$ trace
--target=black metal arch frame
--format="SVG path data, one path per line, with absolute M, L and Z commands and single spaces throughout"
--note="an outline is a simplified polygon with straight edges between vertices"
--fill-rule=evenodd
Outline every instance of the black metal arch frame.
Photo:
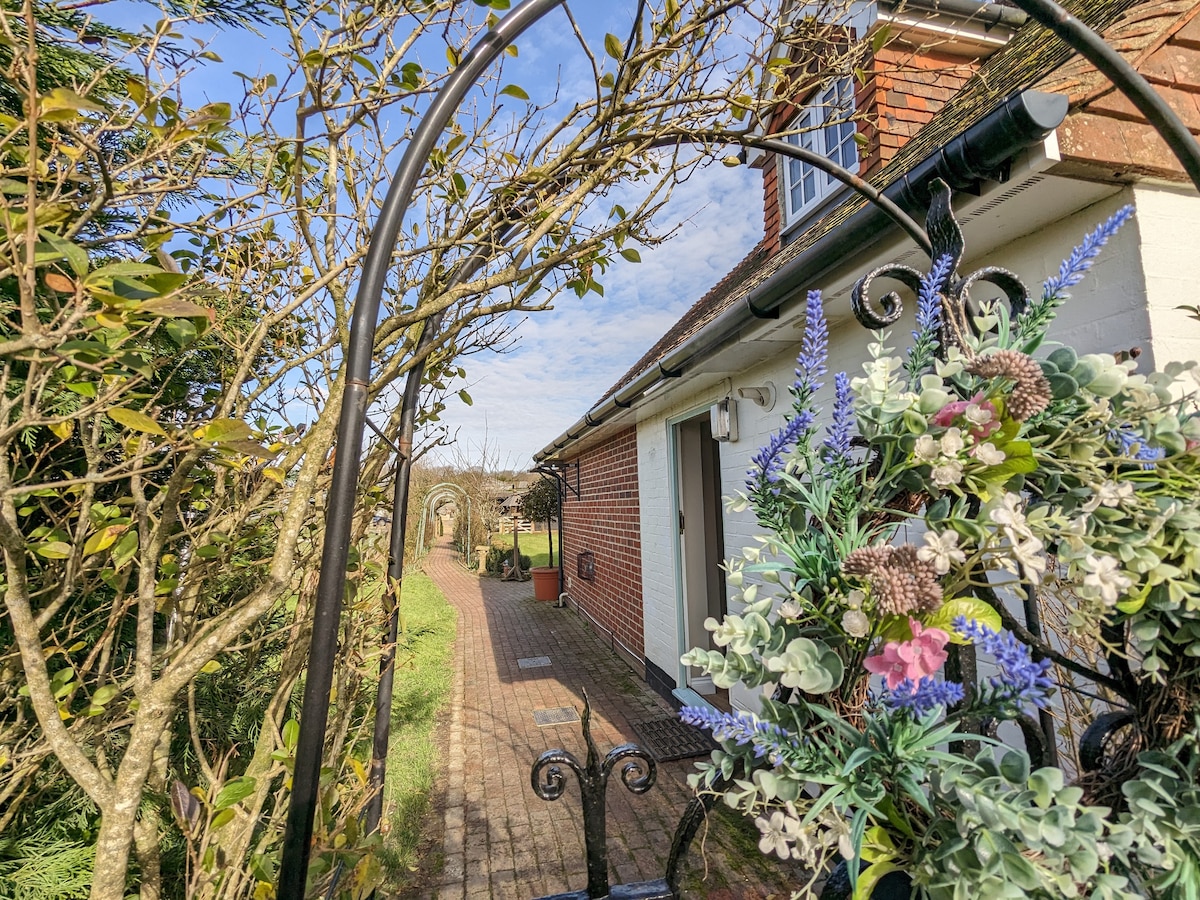
M 304 896 L 316 807 L 344 585 L 366 418 L 372 349 L 390 259 L 418 179 L 438 138 L 462 99 L 487 68 L 522 32 L 567 0 L 523 0 L 470 50 L 433 100 L 395 172 L 371 237 L 353 312 L 342 387 L 338 442 L 327 511 L 321 566 L 289 808 L 283 842 L 277 896 L 290 900 Z M 1200 147 L 1170 107 L 1123 58 L 1090 29 L 1052 0 L 1013 0 L 1017 6 L 1060 37 L 1110 79 L 1160 133 L 1198 189 L 1200 185 Z M 388 571 L 389 591 L 398 585 L 403 571 L 403 553 L 415 413 L 423 371 L 423 362 L 409 372 L 403 394 Z M 389 595 L 390 619 L 380 677 L 376 731 L 371 772 L 374 794 L 367 811 L 367 829 L 377 828 L 381 809 L 397 619 L 396 596 Z M 823 169 L 885 209 L 925 251 L 932 249 L 924 230 L 859 178 L 785 141 L 714 135 L 714 140 L 743 143 L 800 158 Z M 487 251 L 482 247 L 471 254 L 451 277 L 450 289 L 468 280 L 488 261 Z M 427 322 L 414 354 L 420 359 L 431 349 L 442 324 L 440 313 Z

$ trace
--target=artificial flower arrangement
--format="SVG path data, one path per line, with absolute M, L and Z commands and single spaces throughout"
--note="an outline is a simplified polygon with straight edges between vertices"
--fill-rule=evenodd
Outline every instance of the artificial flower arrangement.
M 881 896 L 885 885 L 928 898 L 1200 897 L 1200 423 L 1186 384 L 1192 366 L 1170 364 L 1163 373 L 1135 374 L 1136 362 L 1048 345 L 1046 327 L 1103 246 L 1133 211 L 1127 207 L 1094 231 L 1044 286 L 1041 297 L 1015 314 L 999 302 L 972 313 L 942 292 L 960 282 L 947 255 L 921 281 L 913 344 L 904 357 L 891 354 L 886 333 L 876 332 L 861 378 L 837 374 L 830 423 L 819 431 L 814 397 L 826 372 L 828 334 L 819 294 L 810 294 L 790 416 L 757 456 L 735 508 L 751 507 L 767 535 L 724 565 L 741 610 L 706 624 L 719 650 L 693 649 L 682 661 L 711 675 L 717 686 L 775 686 L 758 714 L 685 707 L 683 720 L 709 729 L 721 746 L 692 781 L 756 820 L 763 852 L 804 861 L 812 875 L 796 896 Z M 1037 615 L 1058 611 L 1059 636 L 1038 630 Z M 1004 721 L 1019 725 L 1025 747 L 1006 746 Z M 840 860 L 844 885 L 827 875 Z M 1073 710 L 1096 724 L 1085 732 Z

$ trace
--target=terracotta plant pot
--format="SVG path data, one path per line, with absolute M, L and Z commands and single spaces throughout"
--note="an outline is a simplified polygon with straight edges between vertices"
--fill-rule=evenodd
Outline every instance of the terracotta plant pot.
M 555 566 L 539 566 L 531 569 L 535 599 L 539 601 L 556 601 L 559 594 L 559 568 Z

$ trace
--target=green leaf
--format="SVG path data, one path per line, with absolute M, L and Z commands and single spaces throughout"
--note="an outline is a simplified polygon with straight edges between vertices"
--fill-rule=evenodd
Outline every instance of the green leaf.
M 113 565 L 118 570 L 124 567 L 137 553 L 139 542 L 138 532 L 131 529 L 123 535 L 112 552 Z
M 114 698 L 119 693 L 119 689 L 116 685 L 110 684 L 106 684 L 95 691 L 91 699 L 92 704 L 96 706 L 102 707 Z
M 250 439 L 253 430 L 243 421 L 229 418 L 219 418 L 198 429 L 194 433 L 195 438 L 202 441 L 217 443 Z
M 606 33 L 604 40 L 604 45 L 607 55 L 619 61 L 623 58 L 624 51 L 622 42 L 617 36 L 611 33 Z
M 471 397 L 468 392 L 464 389 L 459 391 L 458 394 L 461 401 L 467 406 L 473 406 L 473 401 Z
M 214 800 L 214 809 L 221 810 L 229 808 L 253 794 L 256 787 L 256 778 L 249 776 L 242 776 L 224 785 Z
M 39 98 L 42 117 L 54 121 L 61 121 L 81 111 L 104 112 L 104 107 L 64 87 L 58 87 Z M 62 112 L 70 113 L 69 116 L 55 115 Z
M 36 554 L 48 559 L 63 559 L 68 558 L 71 554 L 71 548 L 69 544 L 61 541 L 52 541 L 37 545 L 33 549 Z
M 299 725 L 296 720 L 290 719 L 284 725 L 282 729 L 282 738 L 284 746 L 289 750 L 294 750 L 298 742 L 299 734 Z
M 156 297 L 152 299 L 148 299 L 137 305 L 138 311 L 165 317 L 196 318 L 206 318 L 212 313 L 210 309 L 178 297 Z
M 207 662 L 201 667 L 200 672 L 207 674 L 213 674 L 219 671 L 222 667 L 219 661 L 214 659 Z
M 84 278 L 88 273 L 89 262 L 86 252 L 76 244 L 51 233 L 39 229 L 39 234 L 43 241 L 53 249 L 55 255 L 46 261 L 58 259 L 65 259 L 77 277 Z M 42 252 L 38 252 L 35 259 L 41 262 Z
M 510 96 L 520 100 L 530 100 L 529 95 L 520 86 L 513 84 L 509 84 L 500 90 L 499 94 Z
M 959 616 L 976 621 L 995 632 L 999 632 L 1003 627 L 999 613 L 987 603 L 975 597 L 961 597 L 946 601 L 940 608 L 925 619 L 926 627 L 938 628 L 949 634 L 952 643 L 963 645 L 971 643 L 953 628 L 952 622 Z
M 166 431 L 152 418 L 140 412 L 121 407 L 115 407 L 105 412 L 111 419 L 119 424 L 136 431 L 163 436 L 166 436 Z
M 621 256 L 628 261 L 632 263 L 641 263 L 641 258 L 639 252 L 635 249 L 630 248 L 621 251 Z

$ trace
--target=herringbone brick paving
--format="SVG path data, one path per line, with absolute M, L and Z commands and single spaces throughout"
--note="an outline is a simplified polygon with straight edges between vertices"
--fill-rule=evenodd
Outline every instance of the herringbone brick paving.
M 538 708 L 574 707 L 582 712 L 582 691 L 586 690 L 592 706 L 592 734 L 601 754 L 618 744 L 637 740 L 629 722 L 670 713 L 670 709 L 572 610 L 534 601 L 531 584 L 481 578 L 464 568 L 448 542 L 433 548 L 423 567 L 459 613 L 455 655 L 456 677 L 450 724 L 441 744 L 448 764 L 443 781 L 443 861 L 439 885 L 422 898 L 523 900 L 586 887 L 586 866 L 578 784 L 569 773 L 566 795 L 552 804 L 537 797 L 530 784 L 531 763 L 546 749 L 563 748 L 585 760 L 586 751 L 578 723 L 537 727 L 532 714 Z M 659 763 L 657 784 L 646 795 L 632 795 L 614 776 L 608 793 L 609 875 L 613 884 L 662 878 L 675 826 L 692 794 L 685 781 L 693 760 Z M 786 874 L 759 854 L 754 838 L 726 816 L 712 816 L 693 843 L 684 878 L 685 896 L 692 898 L 787 898 Z M 519 669 L 518 659 L 548 655 L 549 667 Z

